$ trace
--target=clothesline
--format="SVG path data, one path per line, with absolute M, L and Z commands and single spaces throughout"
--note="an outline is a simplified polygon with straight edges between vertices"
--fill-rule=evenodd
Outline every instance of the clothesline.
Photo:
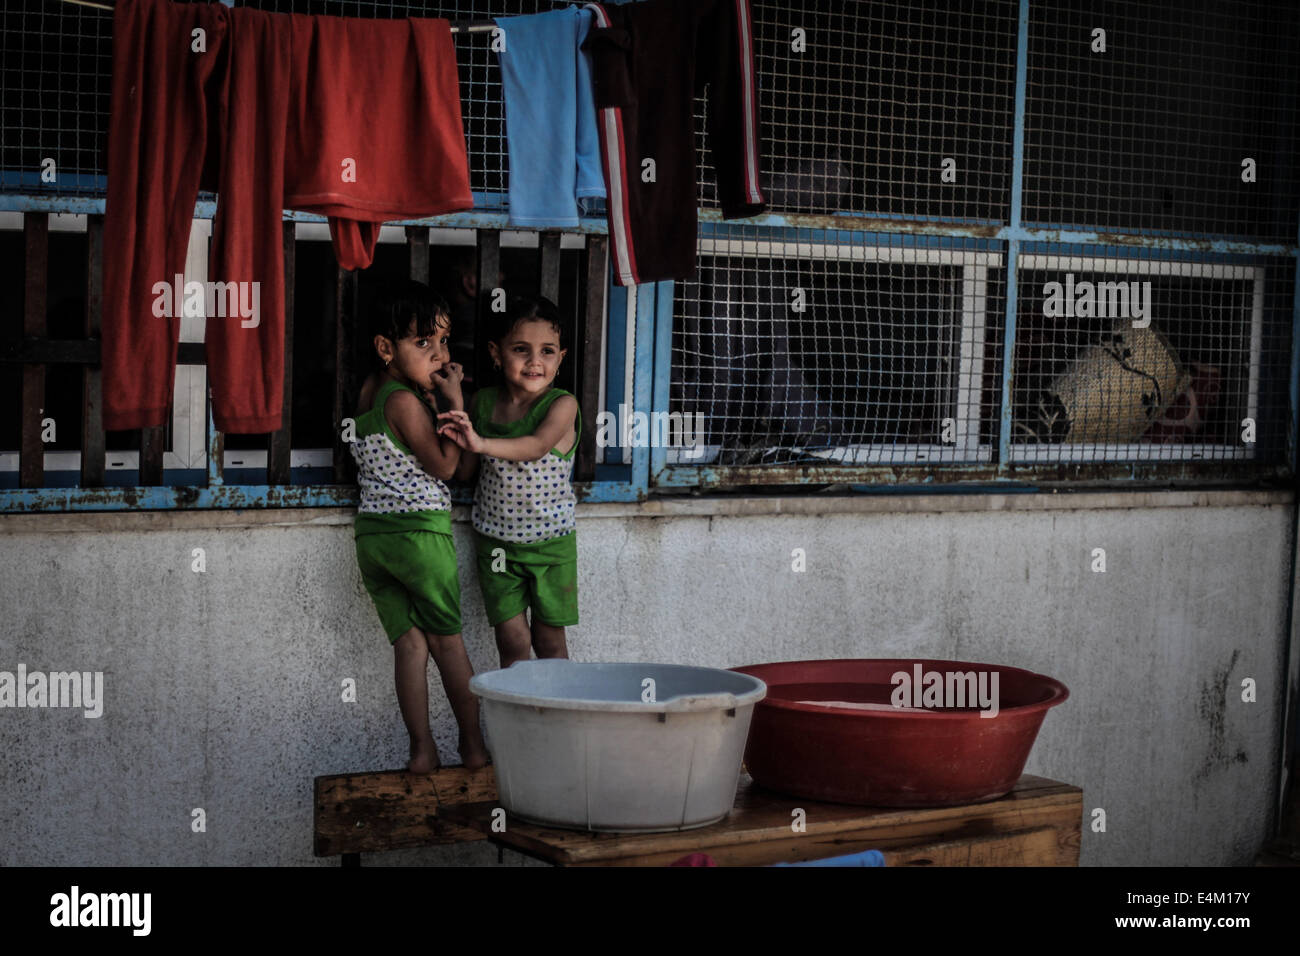
M 282 219 L 285 208 L 328 217 L 335 261 L 346 272 L 371 267 L 383 222 L 474 211 L 456 54 L 444 18 L 357 21 L 327 16 L 297 18 L 249 9 L 154 0 L 115 0 L 112 66 L 113 109 L 108 116 L 107 186 L 103 227 L 103 425 L 110 432 L 164 425 L 174 389 L 175 342 L 185 308 L 158 302 L 154 278 L 182 272 L 185 249 L 170 240 L 186 236 L 200 184 L 213 185 L 220 196 L 210 254 L 225 316 L 248 321 L 208 321 L 204 329 L 214 425 L 226 434 L 258 434 L 281 429 L 284 417 L 286 289 Z M 700 81 L 710 88 L 710 143 L 723 219 L 749 218 L 768 210 L 759 182 L 759 130 L 748 2 L 699 0 L 701 15 L 680 21 L 681 0 L 647 0 L 638 3 L 573 5 L 532 17 L 502 19 L 499 56 L 508 153 L 510 227 L 567 229 L 580 223 L 580 200 L 606 196 L 612 279 L 620 286 L 693 278 L 696 272 L 697 182 L 693 120 Z M 240 67 L 191 56 L 186 43 L 157 43 L 158 36 L 184 39 L 199 26 L 210 30 L 209 49 Z M 139 321 L 162 305 L 167 322 Z M 289 43 L 304 56 L 278 55 Z M 644 179 L 643 162 L 658 173 Z
M 453 21 L 450 26 L 450 33 L 470 33 L 487 32 L 496 28 L 496 24 L 491 21 Z M 114 8 L 112 4 L 100 3 L 93 0 L 60 0 L 60 2 L 79 5 L 111 12 Z

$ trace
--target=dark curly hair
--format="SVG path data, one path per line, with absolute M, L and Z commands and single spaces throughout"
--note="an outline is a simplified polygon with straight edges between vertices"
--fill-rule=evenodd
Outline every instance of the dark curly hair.
M 444 298 L 422 283 L 413 280 L 405 279 L 387 283 L 374 292 L 366 313 L 367 343 L 372 343 L 375 336 L 383 336 L 394 344 L 412 332 L 412 322 L 416 336 L 433 336 L 438 328 L 450 328 L 450 309 Z M 381 364 L 371 346 L 369 352 L 375 365 Z

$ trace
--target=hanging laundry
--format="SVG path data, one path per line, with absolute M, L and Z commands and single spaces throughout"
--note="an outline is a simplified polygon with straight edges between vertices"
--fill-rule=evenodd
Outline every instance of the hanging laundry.
M 622 5 L 587 3 L 596 20 L 583 46 L 591 55 L 593 86 L 608 197 L 607 204 L 615 280 L 620 285 L 694 277 L 697 236 L 697 200 L 694 125 L 694 97 L 708 85 L 708 134 L 723 219 L 753 216 L 768 208 L 760 187 L 758 105 L 752 50 L 752 23 L 747 0 L 644 0 Z
M 209 272 L 216 289 L 253 286 L 256 316 L 207 313 L 205 344 L 216 428 L 229 433 L 264 433 L 281 427 L 284 357 L 282 210 L 291 207 L 327 216 L 337 259 L 345 269 L 369 266 L 381 222 L 472 208 L 455 61 L 447 20 L 369 20 L 283 14 L 205 4 L 174 4 L 167 0 L 118 0 L 114 16 L 113 94 L 109 133 L 108 193 L 105 224 L 104 341 L 105 429 L 127 429 L 163 425 L 173 391 L 179 315 L 158 315 L 153 287 L 181 272 L 198 187 L 219 191 Z M 224 305 L 223 292 L 207 298 Z
M 204 328 L 205 354 L 215 427 L 226 433 L 262 433 L 281 428 L 284 361 L 284 277 L 282 219 L 286 163 L 307 160 L 286 153 L 286 125 L 289 101 L 288 73 L 296 55 L 286 17 L 249 8 L 231 9 L 225 42 L 219 53 L 227 65 L 216 144 L 219 171 L 218 198 L 209 257 L 209 278 L 218 281 L 253 284 L 258 291 L 259 313 L 252 321 L 208 313 Z M 178 224 L 192 216 L 194 197 L 186 193 L 169 211 Z M 151 327 L 141 328 L 135 316 L 123 315 L 135 334 L 145 338 L 155 333 Z M 121 378 L 105 367 L 105 396 L 117 390 Z M 162 370 L 150 370 L 142 377 L 156 380 Z M 169 380 L 175 373 L 170 365 L 164 372 Z
M 177 4 L 155 0 L 118 0 L 114 9 L 112 77 L 107 160 L 107 190 L 104 227 L 102 324 L 103 424 L 108 431 L 162 425 L 173 395 L 180 315 L 155 316 L 153 286 L 183 272 L 197 190 L 217 188 L 216 150 L 212 149 L 226 72 L 226 36 L 230 10 L 223 5 Z M 193 52 L 198 36 L 203 36 L 207 52 Z
M 448 21 L 439 19 L 378 19 L 343 17 L 275 15 L 282 28 L 292 24 L 293 68 L 287 75 L 289 115 L 285 170 L 285 207 L 324 215 L 329 219 L 336 257 L 344 269 L 365 268 L 371 264 L 380 222 L 428 216 L 473 208 L 455 54 Z
M 588 59 L 580 48 L 592 24 L 593 12 L 575 7 L 527 16 L 499 18 L 495 21 L 504 33 L 504 47 L 499 53 L 504 94 L 509 170 L 509 224 L 531 228 L 565 228 L 579 225 L 579 199 L 606 196 Z

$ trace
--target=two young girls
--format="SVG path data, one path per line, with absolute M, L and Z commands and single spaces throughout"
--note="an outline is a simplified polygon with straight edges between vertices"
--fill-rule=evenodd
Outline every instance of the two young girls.
M 459 749 L 465 767 L 482 767 L 488 760 L 478 721 L 478 703 L 467 687 L 473 672 L 460 635 L 459 585 L 450 525 L 450 497 L 445 482 L 453 477 L 468 481 L 481 468 L 472 515 L 482 594 L 495 633 L 502 668 L 529 656 L 530 647 L 541 657 L 567 657 L 564 626 L 577 623 L 576 535 L 571 474 L 581 423 L 576 398 L 552 384 L 564 355 L 561 320 L 554 305 L 544 299 L 513 301 L 491 331 L 490 352 L 503 384 L 477 392 L 467 413 L 461 389 L 462 368 L 449 360 L 450 320 L 446 303 L 420 283 L 406 281 L 389 290 L 371 313 L 372 345 L 384 368 L 363 387 L 352 447 L 362 495 L 354 532 L 361 575 L 394 650 L 398 702 L 411 739 L 409 770 L 425 774 L 441 765 L 429 726 L 426 678 L 428 656 L 433 656 L 460 728 Z M 429 403 L 439 394 L 447 410 L 436 415 Z

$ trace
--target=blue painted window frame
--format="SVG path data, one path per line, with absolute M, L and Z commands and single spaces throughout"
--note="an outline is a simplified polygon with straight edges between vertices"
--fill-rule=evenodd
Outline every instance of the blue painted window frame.
M 355 507 L 359 500 L 356 486 L 308 483 L 281 485 L 238 482 L 242 469 L 227 469 L 224 477 L 218 473 L 215 423 L 207 409 L 207 471 L 167 469 L 166 477 L 174 483 L 146 487 L 131 483 L 138 471 L 107 471 L 103 487 L 79 487 L 79 472 L 45 471 L 46 481 L 56 477 L 72 482 L 68 485 L 37 488 L 0 488 L 0 513 L 63 512 L 133 510 Z M 634 450 L 630 466 L 598 449 L 594 480 L 586 484 L 585 502 L 634 501 L 644 497 L 648 485 L 648 460 L 642 450 Z M 616 415 L 622 395 L 609 385 L 625 378 L 627 329 L 619 319 L 625 314 L 627 291 L 615 285 L 607 279 L 606 390 L 608 411 Z M 474 193 L 475 211 L 386 224 L 512 231 L 506 218 L 504 193 Z M 0 211 L 48 213 L 104 214 L 105 198 L 4 193 L 0 195 Z M 637 380 L 636 407 L 647 407 L 649 366 L 639 362 L 653 330 L 642 327 L 636 330 Z M 602 235 L 607 233 L 606 220 L 592 217 L 568 232 Z M 283 221 L 326 223 L 325 217 L 287 210 Z M 213 218 L 216 202 L 204 199 L 196 203 L 195 218 Z M 457 488 L 455 501 L 469 501 L 469 493 Z M 101 189 L 107 185 L 103 177 L 93 177 Z M 316 470 L 295 468 L 294 473 Z

